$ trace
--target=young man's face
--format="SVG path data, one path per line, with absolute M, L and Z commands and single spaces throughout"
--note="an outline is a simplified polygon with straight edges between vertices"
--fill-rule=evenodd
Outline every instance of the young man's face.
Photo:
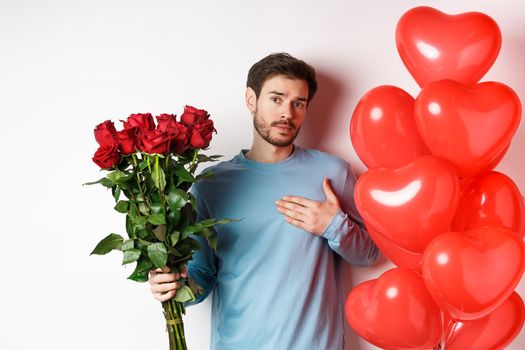
M 304 120 L 306 111 L 308 94 L 308 85 L 306 81 L 297 79 L 291 79 L 283 75 L 278 75 L 264 81 L 259 97 L 257 99 L 252 89 L 248 88 L 246 99 L 247 104 L 254 117 L 254 126 L 259 135 L 266 141 L 274 146 L 283 147 L 292 144 L 296 137 Z

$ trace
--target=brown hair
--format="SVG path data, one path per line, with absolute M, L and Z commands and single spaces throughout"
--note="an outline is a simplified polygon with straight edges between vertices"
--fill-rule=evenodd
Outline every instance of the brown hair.
M 312 100 L 317 90 L 317 83 L 314 68 L 305 62 L 295 58 L 287 53 L 274 53 L 265 57 L 253 65 L 249 70 L 247 79 L 246 86 L 252 88 L 258 98 L 265 81 L 277 75 L 284 75 L 292 79 L 297 79 L 306 81 L 308 85 L 308 103 Z

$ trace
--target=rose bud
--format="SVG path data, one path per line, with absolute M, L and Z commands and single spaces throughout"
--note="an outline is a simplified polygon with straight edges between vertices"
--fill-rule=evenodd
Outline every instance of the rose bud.
M 118 151 L 118 145 L 116 142 L 115 144 L 107 145 L 100 146 L 94 155 L 92 159 L 99 167 L 103 169 L 112 168 L 119 164 L 121 159 L 121 155 Z
M 176 120 L 176 115 L 170 114 L 162 114 L 158 116 L 156 116 L 157 122 L 157 129 L 161 130 L 162 131 L 167 131 L 168 128 L 173 127 L 174 127 L 179 124 Z
M 212 138 L 212 133 L 216 131 L 213 125 L 213 121 L 208 119 L 209 120 L 203 120 L 194 125 L 191 136 L 190 141 L 191 147 L 201 149 L 208 147 L 210 142 Z
M 143 152 L 150 154 L 156 153 L 159 154 L 166 154 L 170 152 L 170 149 L 173 142 L 173 136 L 169 133 L 156 129 L 151 131 L 146 131 L 139 134 L 138 143 L 139 149 Z
M 113 144 L 117 143 L 116 134 L 116 130 L 113 122 L 109 120 L 104 121 L 104 122 L 97 125 L 94 131 L 95 138 L 97 142 L 100 146 Z
M 117 132 L 117 137 L 119 145 L 119 149 L 122 154 L 127 155 L 134 153 L 136 150 L 137 134 L 137 130 L 136 126 L 131 128 L 122 130 Z
M 181 116 L 181 123 L 186 125 L 189 126 L 193 125 L 203 120 L 207 120 L 209 117 L 208 111 L 199 109 L 191 106 L 186 105 L 188 106 L 185 106 L 183 114 Z
M 121 120 L 123 123 L 124 129 L 128 129 L 133 127 L 137 127 L 141 131 L 149 131 L 155 129 L 155 124 L 152 115 L 149 113 L 142 114 L 132 114 L 128 117 L 126 121 Z

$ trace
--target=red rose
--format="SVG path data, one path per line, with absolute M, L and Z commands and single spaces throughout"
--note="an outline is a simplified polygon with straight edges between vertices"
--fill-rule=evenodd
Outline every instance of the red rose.
M 141 132 L 138 139 L 139 149 L 143 152 L 150 154 L 156 153 L 161 154 L 166 154 L 170 152 L 170 149 L 173 143 L 173 135 L 167 132 L 162 131 L 158 129 L 153 130 Z
M 128 129 L 136 127 L 141 131 L 150 131 L 155 129 L 155 124 L 152 116 L 149 112 L 144 114 L 131 114 L 127 119 L 127 121 L 122 121 L 123 123 L 124 129 Z
M 181 123 L 186 125 L 189 126 L 193 125 L 203 120 L 207 120 L 209 117 L 209 115 L 207 111 L 195 108 L 196 107 L 188 106 L 189 105 L 185 106 L 183 114 L 181 116 Z
M 189 148 L 189 130 L 184 124 L 176 123 L 168 127 L 167 131 L 173 138 L 173 142 L 172 149 L 175 154 L 181 154 Z
M 167 131 L 167 129 L 174 126 L 179 124 L 176 120 L 176 115 L 170 114 L 162 114 L 158 116 L 156 116 L 157 122 L 157 129 L 161 130 L 162 131 Z
M 116 135 L 116 131 L 113 121 L 107 120 L 97 125 L 94 131 L 95 138 L 97 142 L 100 146 L 111 145 L 117 143 Z
M 133 127 L 134 128 L 125 129 L 117 132 L 116 134 L 119 146 L 119 149 L 122 154 L 127 155 L 134 153 L 136 150 L 137 128 Z
M 190 141 L 191 146 L 194 148 L 203 149 L 209 146 L 212 137 L 212 133 L 216 131 L 213 124 L 213 121 L 209 119 L 203 120 L 193 126 Z
M 118 145 L 116 142 L 115 144 L 101 145 L 95 153 L 92 159 L 98 166 L 104 169 L 106 168 L 110 168 L 114 167 L 120 163 L 121 157 L 120 153 L 118 151 Z

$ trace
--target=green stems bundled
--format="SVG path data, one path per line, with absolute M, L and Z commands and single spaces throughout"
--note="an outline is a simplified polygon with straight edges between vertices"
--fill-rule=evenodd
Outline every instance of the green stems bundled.
M 185 314 L 184 305 L 172 299 L 162 303 L 164 311 L 169 339 L 169 350 L 187 350 L 184 331 L 184 327 L 182 319 L 182 314 Z

